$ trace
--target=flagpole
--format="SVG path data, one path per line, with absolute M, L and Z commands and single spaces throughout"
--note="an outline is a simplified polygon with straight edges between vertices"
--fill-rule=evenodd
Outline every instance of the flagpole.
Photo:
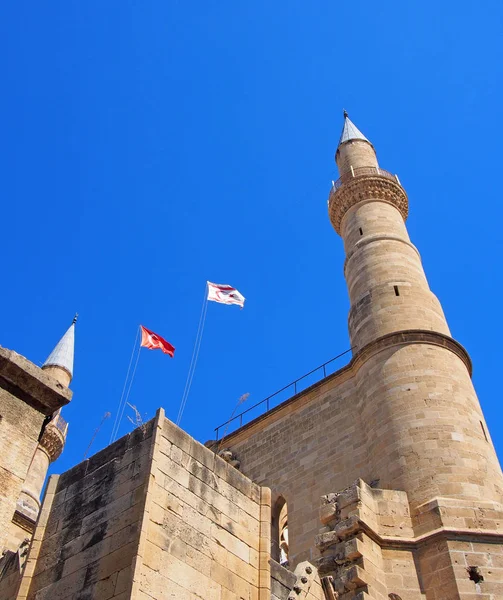
M 206 282 L 204 296 L 194 347 L 187 377 L 176 422 L 179 426 L 186 405 L 197 363 L 205 324 L 208 302 L 208 296 L 207 292 L 208 288 L 208 282 Z
M 136 371 L 141 351 L 141 345 L 139 345 L 138 351 L 134 368 L 132 374 L 127 392 L 123 403 L 121 412 L 117 426 L 116 432 L 115 433 L 115 437 L 114 442 L 117 436 L 119 429 L 124 413 L 126 404 L 128 404 L 129 397 L 135 376 Z
M 133 361 L 133 357 L 135 352 L 140 330 L 140 327 L 138 326 L 135 337 L 128 368 L 122 391 L 120 399 L 118 404 L 116 416 L 114 422 L 110 439 L 110 444 L 114 441 L 119 425 L 121 419 L 124 411 L 123 404 L 123 401 L 127 386 L 127 384 Z M 137 360 L 136 362 L 134 370 L 136 372 Z M 122 414 L 121 411 L 121 406 L 122 408 Z M 121 416 L 119 417 L 120 412 Z

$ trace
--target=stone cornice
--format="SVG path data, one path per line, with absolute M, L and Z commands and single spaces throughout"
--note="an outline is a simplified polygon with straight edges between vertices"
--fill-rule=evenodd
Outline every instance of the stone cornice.
M 341 234 L 341 223 L 344 216 L 349 209 L 356 204 L 363 201 L 368 200 L 380 201 L 388 203 L 396 207 L 400 212 L 405 221 L 408 215 L 408 198 L 403 188 L 396 182 L 386 177 L 375 174 L 376 175 L 364 175 L 358 176 L 341 185 L 339 188 L 334 191 L 330 197 L 328 209 L 331 222 L 337 233 Z
M 25 358 L 13 351 L 0 347 L 0 387 L 34 407 L 46 416 L 55 412 L 71 400 L 72 392 Z
M 467 352 L 461 344 L 452 338 L 437 331 L 419 330 L 408 330 L 389 333 L 371 342 L 365 346 L 355 354 L 350 364 L 356 371 L 365 362 L 372 356 L 389 347 L 400 345 L 421 344 L 436 345 L 451 351 L 455 354 L 462 360 L 471 376 L 472 374 L 472 365 L 471 360 Z
M 346 536 L 352 537 L 360 533 L 365 533 L 382 548 L 391 549 L 402 549 L 417 550 L 424 544 L 436 538 L 451 540 L 484 543 L 503 543 L 503 531 L 479 528 L 475 529 L 447 527 L 440 527 L 416 537 L 405 537 L 392 536 L 378 533 L 363 520 L 357 516 L 353 516 L 341 523 L 337 532 L 331 531 L 327 533 L 318 535 L 316 539 L 316 545 L 325 550 L 336 544 Z M 326 563 L 333 564 L 333 557 L 323 558 L 317 560 L 318 568 L 324 572 Z
M 24 530 L 31 534 L 33 534 L 35 530 L 35 525 L 36 525 L 35 521 L 28 516 L 24 514 L 17 509 L 16 509 L 13 516 L 12 522 Z

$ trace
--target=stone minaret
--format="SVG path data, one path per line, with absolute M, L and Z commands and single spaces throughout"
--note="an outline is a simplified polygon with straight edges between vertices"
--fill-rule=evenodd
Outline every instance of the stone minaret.
M 41 432 L 38 445 L 34 455 L 24 484 L 20 502 L 27 510 L 30 505 L 36 519 L 40 505 L 40 496 L 50 463 L 55 461 L 62 453 L 65 443 L 68 425 L 61 415 L 61 408 L 52 415 L 48 416 Z M 75 324 L 78 316 L 75 316 L 72 323 L 41 368 L 44 371 L 63 386 L 68 388 L 73 377 L 75 330 Z
M 1 448 L 12 457 L 12 465 L 8 465 L 7 459 L 1 466 L 21 480 L 21 488 L 15 504 L 15 510 L 9 534 L 3 539 L 4 548 L 15 550 L 18 544 L 32 532 L 40 510 L 40 497 L 50 463 L 59 457 L 64 447 L 67 433 L 67 424 L 60 414 L 62 405 L 66 403 L 71 396 L 68 388 L 73 375 L 75 317 L 71 325 L 41 368 L 36 367 L 21 357 L 15 359 L 21 361 L 19 377 L 25 378 L 24 385 L 29 385 L 29 393 L 20 394 L 18 398 L 14 393 L 1 397 L 0 412 L 9 417 L 12 410 L 12 422 L 6 425 L 11 428 L 9 437 L 17 437 L 13 442 L 17 452 Z M 48 387 L 54 391 L 50 402 L 45 399 Z M 0 446 L 7 443 L 7 437 L 0 436 Z M 12 373 L 12 366 L 10 372 L 5 368 L 5 373 Z M 19 420 L 16 424 L 16 413 Z M 15 431 L 16 425 L 20 431 Z
M 353 353 L 350 363 L 331 374 L 323 369 L 319 381 L 293 384 L 294 396 L 228 434 L 218 445 L 227 448 L 248 478 L 272 489 L 272 557 L 280 562 L 282 518 L 288 525 L 287 563 L 293 569 L 307 559 L 317 564 L 320 575 L 330 577 L 336 592 L 345 600 L 371 598 L 377 600 L 467 600 L 480 592 L 503 598 L 503 477 L 471 379 L 471 361 L 465 349 L 452 338 L 440 303 L 429 287 L 417 248 L 411 243 L 405 224 L 408 213 L 408 199 L 398 177 L 380 168 L 374 147 L 346 116 L 335 158 L 341 175 L 330 191 L 328 209 L 331 222 L 344 241 L 346 256 L 344 271 L 350 296 L 349 331 Z
M 337 536 L 330 532 L 319 537 L 325 569 L 333 574 L 341 592 L 360 586 L 376 598 L 387 598 L 385 590 L 400 598 L 453 599 L 480 597 L 499 597 L 503 590 L 503 570 L 493 567 L 503 559 L 502 472 L 472 383 L 470 358 L 464 348 L 452 338 L 441 306 L 428 284 L 417 248 L 411 243 L 405 224 L 408 213 L 408 198 L 397 177 L 379 167 L 374 147 L 345 115 L 344 128 L 335 157 L 341 176 L 330 191 L 329 216 L 334 228 L 343 239 L 346 255 L 344 270 L 350 296 L 349 333 L 355 355 L 353 360 L 361 426 L 364 433 L 367 466 L 377 479 L 371 490 L 362 483 L 336 500 L 340 510 L 332 523 Z M 358 529 L 345 529 L 346 516 L 352 514 L 370 524 L 363 497 L 374 512 L 374 535 L 379 531 L 381 570 L 375 573 L 365 567 L 376 547 L 369 544 L 357 563 L 366 575 L 348 582 L 349 570 L 333 570 L 335 546 L 324 543 L 353 537 Z M 414 588 L 425 595 L 410 595 Z M 405 573 L 412 574 L 408 585 Z
M 329 198 L 329 215 L 334 228 L 344 240 L 346 258 L 344 270 L 350 296 L 349 331 L 352 346 L 361 357 L 362 365 L 356 376 L 367 435 L 369 455 L 380 478 L 380 487 L 407 491 L 413 508 L 435 497 L 501 501 L 503 492 L 502 474 L 471 379 L 471 362 L 464 348 L 452 338 L 440 303 L 429 287 L 418 250 L 411 242 L 405 224 L 408 212 L 408 198 L 397 177 L 379 167 L 374 147 L 353 124 L 345 113 L 344 127 L 335 158 L 341 175 Z

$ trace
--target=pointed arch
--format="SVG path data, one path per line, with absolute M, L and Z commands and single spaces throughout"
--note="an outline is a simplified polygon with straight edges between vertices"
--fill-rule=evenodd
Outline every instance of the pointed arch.
M 274 560 L 283 566 L 288 566 L 289 560 L 288 522 L 288 508 L 286 499 L 280 495 L 274 505 L 272 512 L 271 535 L 271 555 Z

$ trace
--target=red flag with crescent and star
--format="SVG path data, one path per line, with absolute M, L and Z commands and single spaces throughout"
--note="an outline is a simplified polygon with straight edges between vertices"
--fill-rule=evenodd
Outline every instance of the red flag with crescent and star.
M 157 334 L 140 325 L 141 329 L 141 347 L 145 347 L 149 349 L 161 349 L 163 353 L 167 354 L 171 357 L 174 357 L 175 347 L 168 342 L 163 338 Z

